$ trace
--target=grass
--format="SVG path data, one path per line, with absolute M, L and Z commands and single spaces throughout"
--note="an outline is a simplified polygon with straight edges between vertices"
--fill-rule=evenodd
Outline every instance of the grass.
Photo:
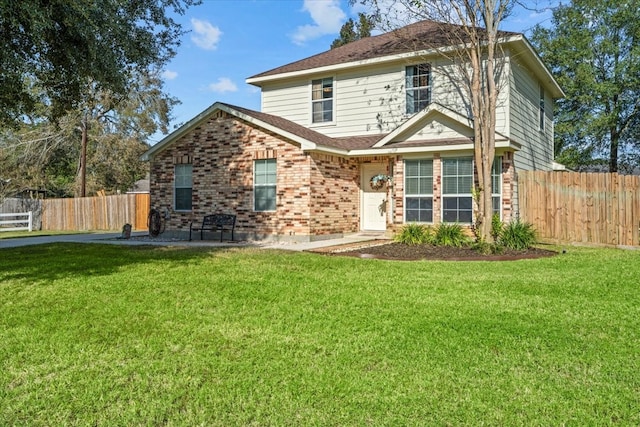
M 397 262 L 248 249 L 218 250 L 59 244 L 0 250 L 0 425 L 197 425 L 218 426 L 241 425 L 571 425 L 640 425 L 640 251 L 575 248 L 554 258 L 497 263 L 475 262 Z

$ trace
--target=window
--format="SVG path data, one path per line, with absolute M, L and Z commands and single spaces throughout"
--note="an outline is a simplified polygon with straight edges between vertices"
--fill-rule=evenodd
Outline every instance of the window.
M 174 176 L 174 206 L 176 211 L 187 211 L 192 209 L 192 164 L 179 164 L 175 165 Z
M 333 78 L 325 78 L 312 81 L 312 123 L 318 123 L 329 122 L 333 121 Z
M 502 157 L 496 156 L 493 163 L 492 172 L 492 190 L 493 212 L 499 214 L 502 219 L 501 199 L 502 193 Z
M 444 222 L 472 223 L 473 219 L 473 201 L 471 192 L 474 184 L 473 166 L 473 162 L 472 158 L 448 158 L 442 160 L 443 166 L 442 165 L 443 173 L 442 178 L 443 186 L 442 190 L 443 210 L 442 217 Z M 502 177 L 502 157 L 496 156 L 493 164 L 492 171 L 491 188 L 493 207 L 493 211 L 501 215 Z
M 405 160 L 405 222 L 433 222 L 433 160 Z
M 254 160 L 254 211 L 276 211 L 276 159 L 267 159 L 263 160 Z
M 431 81 L 429 64 L 420 64 L 417 65 L 406 67 L 406 110 L 407 114 L 411 114 L 416 113 L 424 109 L 430 102 L 430 85 Z
M 443 203 L 442 220 L 445 222 L 460 223 L 471 223 L 473 218 L 472 190 L 474 182 L 472 158 L 448 158 L 442 159 L 442 205 Z
M 545 94 L 544 89 L 541 85 L 540 87 L 539 94 L 540 99 L 539 102 L 539 129 L 544 132 L 545 126 Z

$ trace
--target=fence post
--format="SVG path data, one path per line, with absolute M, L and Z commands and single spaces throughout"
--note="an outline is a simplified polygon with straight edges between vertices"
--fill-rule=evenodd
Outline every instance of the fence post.
M 31 232 L 32 232 L 33 228 L 33 213 L 32 211 L 28 211 L 28 231 Z

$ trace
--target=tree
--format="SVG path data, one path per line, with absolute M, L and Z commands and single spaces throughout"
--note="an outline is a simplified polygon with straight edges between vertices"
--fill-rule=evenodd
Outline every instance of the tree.
M 454 84 L 465 96 L 474 123 L 474 164 L 476 180 L 474 191 L 477 210 L 475 226 L 479 239 L 492 243 L 491 223 L 493 208 L 491 192 L 491 176 L 495 153 L 496 111 L 500 74 L 502 70 L 499 46 L 501 35 L 499 27 L 503 19 L 508 16 L 515 4 L 515 0 L 461 0 L 439 1 L 417 0 L 396 0 L 411 20 L 426 19 L 439 22 L 441 33 L 449 41 L 448 46 L 456 46 L 460 48 L 452 50 L 434 47 L 441 55 L 456 65 L 456 72 L 446 76 L 455 80 Z M 372 5 L 376 13 L 376 17 L 384 26 L 397 28 L 398 23 L 388 21 L 388 2 L 380 0 L 361 0 Z
M 597 163 L 600 158 L 607 163 L 609 172 L 617 172 L 621 162 L 628 167 L 627 161 L 636 162 L 640 143 L 637 126 L 640 121 L 640 0 L 574 0 L 570 5 L 561 5 L 554 9 L 551 28 L 536 27 L 533 32 L 532 41 L 566 93 L 566 97 L 557 103 L 556 126 L 556 149 L 559 161 L 566 161 L 569 165 L 578 168 Z
M 148 147 L 145 140 L 159 130 L 166 134 L 170 116 L 170 111 L 177 101 L 162 92 L 162 81 L 159 77 L 146 75 L 130 76 L 130 86 L 135 89 L 127 96 L 117 96 L 108 91 L 101 90 L 94 84 L 88 83 L 85 88 L 84 99 L 75 111 L 70 112 L 54 123 L 40 117 L 29 118 L 16 129 L 6 129 L 0 136 L 0 161 L 4 165 L 2 178 L 11 182 L 11 190 L 15 192 L 27 188 L 47 189 L 49 195 L 61 197 L 74 195 L 83 197 L 89 191 L 104 189 L 110 192 L 125 191 L 138 179 L 144 177 L 146 168 L 139 158 Z M 46 105 L 38 105 L 43 117 L 47 116 Z
M 86 81 L 92 81 L 99 89 L 124 96 L 131 90 L 129 76 L 133 73 L 146 73 L 158 70 L 174 55 L 182 32 L 181 27 L 168 13 L 184 14 L 186 7 L 198 4 L 200 0 L 109 0 L 97 1 L 71 0 L 0 0 L 0 59 L 2 70 L 0 74 L 0 124 L 16 126 L 23 116 L 36 110 L 41 100 L 33 96 L 32 87 L 36 87 L 36 93 L 43 96 L 49 107 L 50 118 L 57 119 L 76 108 L 83 97 Z
M 363 38 L 371 36 L 371 29 L 373 28 L 374 24 L 372 17 L 368 16 L 363 13 L 358 13 L 358 23 L 355 23 L 351 17 L 341 28 L 340 33 L 340 37 L 334 40 L 329 48 L 333 49 Z

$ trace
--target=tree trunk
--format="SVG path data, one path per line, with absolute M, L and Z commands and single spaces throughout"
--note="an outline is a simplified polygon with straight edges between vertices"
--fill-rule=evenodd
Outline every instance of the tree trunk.
M 618 162 L 619 140 L 619 134 L 616 129 L 610 129 L 610 143 L 609 166 L 609 172 L 613 173 L 618 171 Z
M 79 170 L 80 180 L 80 187 L 79 192 L 80 197 L 86 197 L 86 164 L 87 154 L 88 132 L 88 123 L 87 119 L 85 115 L 82 121 L 81 130 L 81 147 L 80 166 Z

